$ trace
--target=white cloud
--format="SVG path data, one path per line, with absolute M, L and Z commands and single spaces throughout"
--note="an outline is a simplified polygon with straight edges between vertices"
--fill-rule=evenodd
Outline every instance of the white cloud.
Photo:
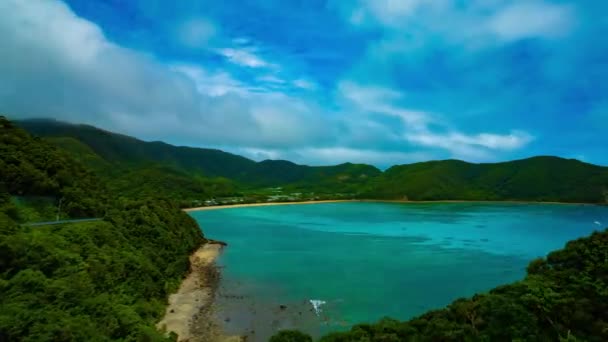
M 272 149 L 244 148 L 234 150 L 234 152 L 244 155 L 254 160 L 259 161 L 268 159 L 277 160 L 288 160 L 294 162 L 311 165 L 332 165 L 341 163 L 352 162 L 365 163 L 375 165 L 386 166 L 409 163 L 424 160 L 432 159 L 433 155 L 423 151 L 410 152 L 386 151 L 374 149 L 343 147 L 320 147 L 316 148 L 300 148 L 284 150 Z
M 313 82 L 305 79 L 297 79 L 292 82 L 292 83 L 295 87 L 307 90 L 313 90 L 317 89 L 317 85 Z
M 414 44 L 413 48 L 420 47 L 429 37 L 434 43 L 438 38 L 468 47 L 494 46 L 497 42 L 505 43 L 524 38 L 549 38 L 560 37 L 573 30 L 576 14 L 573 7 L 540 0 L 527 0 L 507 2 L 503 1 L 471 1 L 463 2 L 455 0 L 361 0 L 346 11 L 345 19 L 357 27 L 379 26 L 384 29 L 387 36 L 383 38 L 383 45 L 388 48 L 408 51 L 408 44 Z
M 254 52 L 244 48 L 239 49 L 233 48 L 223 48 L 216 51 L 226 58 L 231 62 L 238 65 L 254 68 L 271 67 L 272 65 L 264 60 L 260 57 L 255 54 Z
M 383 25 L 390 26 L 399 26 L 405 24 L 405 20 L 412 16 L 423 7 L 435 7 L 442 4 L 445 0 L 436 0 L 432 1 L 424 0 L 361 0 L 358 5 L 353 9 L 349 19 L 352 24 L 359 25 L 363 24 L 368 20 L 372 20 L 378 22 Z
M 364 86 L 355 82 L 340 82 L 334 99 L 343 107 L 340 111 L 330 113 L 306 98 L 299 98 L 238 80 L 225 70 L 213 70 L 202 66 L 176 62 L 168 65 L 160 62 L 149 55 L 120 46 L 108 40 L 98 26 L 76 16 L 64 2 L 52 0 L 0 0 L 0 111 L 14 117 L 53 117 L 64 120 L 92 124 L 106 129 L 150 139 L 190 145 L 223 147 L 233 150 L 238 146 L 247 148 L 249 154 L 321 164 L 351 161 L 383 164 L 409 162 L 432 158 L 436 148 L 464 158 L 486 157 L 487 152 L 521 149 L 531 138 L 521 131 L 502 135 L 484 132 L 464 135 L 434 114 L 407 107 L 408 95 L 383 86 Z M 262 81 L 315 90 L 316 84 L 306 78 L 282 80 L 272 73 L 277 67 L 258 56 L 252 47 L 223 48 L 217 51 L 233 63 L 257 70 Z M 205 39 L 204 28 L 196 23 L 192 42 Z
M 405 138 L 409 141 L 423 146 L 441 148 L 450 151 L 454 157 L 461 158 L 482 160 L 492 157 L 490 153 L 493 150 L 512 150 L 520 148 L 524 146 L 533 140 L 532 136 L 524 132 L 516 131 L 503 135 L 488 133 L 483 133 L 471 135 L 467 135 L 459 132 L 453 132 L 441 134 L 437 133 L 433 133 L 428 130 L 424 130 L 406 133 Z
M 201 95 L 214 97 L 223 96 L 230 93 L 245 97 L 251 96 L 251 93 L 260 89 L 248 86 L 233 78 L 231 75 L 224 71 L 220 71 L 213 73 L 206 70 L 198 66 L 189 64 L 176 64 L 171 66 L 172 70 L 179 72 L 189 77 L 195 84 L 198 91 Z
M 516 2 L 499 11 L 488 20 L 488 29 L 498 37 L 503 40 L 507 41 L 530 37 L 535 37 L 552 38 L 561 36 L 569 31 L 573 25 L 573 9 L 565 5 L 550 4 L 541 2 Z
M 349 101 L 359 109 L 368 112 L 383 113 L 383 114 L 397 117 L 403 120 L 408 127 L 415 129 L 423 128 L 434 120 L 431 114 L 415 110 L 403 109 L 393 104 L 402 100 L 403 96 L 400 92 L 390 89 L 378 86 L 362 86 L 353 82 L 348 81 L 344 81 L 339 84 L 339 89 L 341 96 Z
M 216 35 L 216 27 L 208 20 L 204 18 L 192 18 L 185 21 L 180 25 L 178 27 L 176 33 L 178 41 L 185 46 L 191 48 L 206 48 L 206 45 L 209 40 Z
M 216 145 L 292 146 L 322 144 L 333 137 L 324 130 L 325 123 L 316 108 L 282 94 L 256 93 L 257 89 L 236 80 L 227 73 L 178 63 L 166 66 L 149 56 L 117 45 L 108 40 L 97 26 L 76 16 L 64 2 L 49 0 L 0 0 L 0 13 L 4 14 L 0 23 L 0 112 L 16 118 L 39 117 L 52 117 L 62 120 L 92 124 L 107 129 L 150 139 L 163 139 L 183 144 Z M 252 66 L 266 63 L 249 61 Z
M 403 124 L 400 137 L 402 142 L 408 142 L 423 147 L 439 148 L 450 152 L 453 157 L 458 158 L 479 160 L 491 157 L 490 151 L 506 151 L 519 149 L 533 140 L 532 136 L 525 132 L 515 130 L 505 135 L 484 132 L 476 134 L 465 134 L 453 128 L 451 124 L 428 112 L 409 109 L 400 105 L 404 98 L 403 94 L 393 90 L 377 86 L 366 87 L 350 81 L 343 81 L 339 88 L 342 95 L 355 109 L 366 112 L 372 112 L 383 115 L 398 118 Z

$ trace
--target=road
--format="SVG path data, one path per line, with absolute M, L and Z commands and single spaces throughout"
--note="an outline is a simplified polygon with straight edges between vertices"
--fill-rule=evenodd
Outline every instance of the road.
M 53 225 L 69 223 L 89 222 L 96 221 L 100 221 L 103 219 L 101 218 L 86 218 L 82 219 L 73 219 L 67 220 L 51 221 L 41 222 L 27 223 L 21 224 L 24 226 L 36 226 Z

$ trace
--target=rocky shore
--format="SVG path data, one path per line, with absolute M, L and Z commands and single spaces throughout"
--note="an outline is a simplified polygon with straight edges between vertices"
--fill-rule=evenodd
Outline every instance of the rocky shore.
M 182 282 L 177 292 L 169 296 L 169 304 L 162 320 L 157 324 L 157 328 L 171 334 L 177 334 L 177 341 L 200 342 L 210 342 L 241 341 L 238 336 L 226 336 L 214 316 L 214 300 L 220 277 L 219 272 L 215 264 L 215 260 L 226 243 L 210 240 L 193 253 L 190 258 L 191 269 L 189 274 Z

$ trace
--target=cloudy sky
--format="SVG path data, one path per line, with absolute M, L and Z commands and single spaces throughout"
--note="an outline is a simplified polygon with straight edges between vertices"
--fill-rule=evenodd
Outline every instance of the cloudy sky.
M 194 0 L 1 0 L 0 5 L 0 111 L 12 118 L 49 117 L 76 123 L 87 123 L 147 140 L 160 140 L 180 145 L 220 148 L 256 159 L 287 159 L 302 163 L 329 164 L 351 161 L 384 166 L 425 160 L 454 158 L 478 162 L 510 160 L 535 155 L 555 155 L 608 165 L 608 27 L 607 4 L 598 0 L 239 0 L 208 1 Z

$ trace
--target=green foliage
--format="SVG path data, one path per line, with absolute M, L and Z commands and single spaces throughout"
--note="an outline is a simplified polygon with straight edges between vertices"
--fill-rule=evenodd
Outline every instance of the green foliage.
M 55 198 L 57 204 L 61 199 L 64 212 L 72 216 L 90 217 L 103 215 L 107 203 L 107 197 L 104 188 L 93 174 L 78 163 L 74 162 L 66 153 L 36 138 L 31 138 L 26 132 L 15 126 L 3 117 L 0 117 L 0 177 L 1 187 L 11 195 L 20 196 L 45 196 Z
M 110 212 L 106 221 L 41 227 L 21 228 L 11 234 L 0 236 L 0 293 L 0 340 L 18 341 L 85 340 L 133 340 L 152 335 L 159 339 L 163 337 L 151 327 L 164 310 L 166 299 L 188 268 L 187 255 L 203 241 L 200 230 L 194 221 L 169 203 L 142 201 L 125 205 Z
M 312 338 L 308 335 L 296 330 L 282 330 L 270 338 L 269 342 L 312 342 Z
M 34 138 L 0 117 L 1 134 L 0 139 L 0 225 L 0 341 L 169 341 L 153 326 L 164 310 L 168 294 L 174 291 L 189 267 L 188 258 L 192 251 L 205 241 L 196 222 L 169 200 L 151 199 L 121 199 L 107 190 L 92 173 L 68 155 L 42 140 Z M 59 200 L 69 217 L 105 215 L 102 221 L 31 227 L 18 225 L 18 221 L 46 218 L 54 213 Z
M 608 186 L 608 168 L 588 164 L 575 160 L 570 160 L 554 157 L 536 157 L 527 159 L 501 163 L 487 164 L 474 164 L 455 160 L 435 161 L 396 166 L 390 168 L 373 181 L 372 190 L 363 195 L 367 197 L 389 199 L 430 200 L 518 200 L 574 202 L 605 203 L 604 191 Z
M 564 249 L 552 252 L 545 258 L 531 261 L 526 279 L 509 285 L 498 287 L 485 294 L 480 294 L 468 299 L 458 299 L 444 309 L 432 311 L 405 322 L 388 319 L 384 319 L 374 324 L 362 324 L 354 326 L 350 331 L 329 334 L 321 338 L 321 342 L 372 341 L 595 341 L 608 341 L 608 230 L 594 233 L 588 237 L 569 242 Z
M 394 166 L 383 172 L 370 165 L 348 163 L 334 166 L 312 167 L 279 160 L 268 160 L 257 163 L 246 158 L 217 150 L 174 146 L 159 142 L 147 142 L 84 125 L 74 125 L 48 120 L 28 120 L 18 122 L 22 127 L 53 142 L 91 168 L 111 186 L 115 192 L 131 197 L 136 192 L 150 193 L 157 189 L 156 195 L 183 200 L 185 204 L 214 197 L 230 196 L 242 190 L 258 189 L 271 186 L 282 186 L 287 191 L 331 195 L 338 198 L 433 200 L 513 200 L 608 203 L 608 168 L 555 157 L 538 157 L 504 163 L 486 164 L 473 164 L 455 160 L 436 161 Z
M 108 181 L 108 185 L 113 192 L 119 195 L 131 198 L 142 197 L 155 197 L 162 196 L 173 200 L 187 203 L 196 200 L 211 198 L 217 196 L 230 196 L 236 193 L 234 183 L 229 180 L 220 178 L 209 178 L 192 176 L 169 167 L 157 166 L 151 166 L 126 171 L 113 179 Z
M 131 137 L 109 132 L 85 125 L 73 125 L 50 120 L 27 120 L 17 122 L 31 133 L 44 137 L 72 154 L 79 155 L 79 160 L 85 163 L 95 170 L 99 176 L 107 178 L 111 187 L 116 177 L 122 178 L 114 184 L 119 192 L 126 188 L 122 185 L 140 176 L 149 179 L 154 172 L 163 173 L 167 180 L 158 181 L 169 185 L 160 187 L 160 193 L 172 198 L 180 198 L 190 200 L 232 195 L 237 184 L 244 188 L 291 185 L 293 189 L 305 189 L 322 193 L 334 193 L 339 192 L 360 193 L 370 179 L 381 174 L 380 170 L 370 165 L 348 163 L 334 166 L 316 167 L 295 164 L 287 161 L 277 160 L 267 160 L 258 163 L 243 157 L 217 150 L 174 146 L 160 142 L 145 142 Z M 131 192 L 139 188 L 132 185 Z M 166 189 L 182 189 L 170 192 Z M 144 187 L 142 191 L 149 190 Z

